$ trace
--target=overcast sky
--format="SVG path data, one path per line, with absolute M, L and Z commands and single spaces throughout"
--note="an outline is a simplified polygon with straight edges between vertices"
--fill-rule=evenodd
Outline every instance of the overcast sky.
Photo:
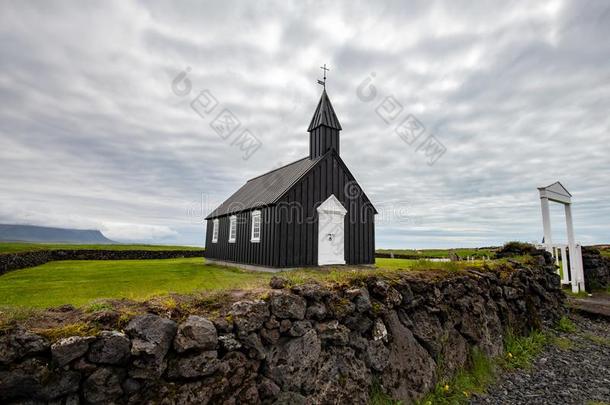
M 308 136 L 306 130 L 320 95 L 321 64 L 330 66 L 327 89 L 341 124 L 341 155 L 381 214 L 377 218 L 377 247 L 448 247 L 496 245 L 508 240 L 541 240 L 542 226 L 537 188 L 560 180 L 574 196 L 575 237 L 584 244 L 610 242 L 610 3 L 605 1 L 465 2 L 452 1 L 390 2 L 230 2 L 124 2 L 1 1 L 0 14 L 0 222 L 101 229 L 112 240 L 203 245 L 203 217 L 251 177 L 308 155 Z M 225 107 L 242 123 L 236 133 L 223 140 L 209 124 Z M 259 150 L 244 152 L 234 139 L 245 128 L 262 143 Z M 551 207 L 555 240 L 566 240 L 562 206 Z M 426 130 L 400 137 L 396 130 L 405 119 L 417 119 Z M 213 111 L 200 115 L 190 105 L 194 98 L 207 107 Z M 442 154 L 426 155 L 425 146 L 434 141 Z M 186 71 L 186 81 L 175 78 Z

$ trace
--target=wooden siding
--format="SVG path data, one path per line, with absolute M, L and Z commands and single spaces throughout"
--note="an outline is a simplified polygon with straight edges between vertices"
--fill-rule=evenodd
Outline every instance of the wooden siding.
M 374 226 L 374 209 L 363 195 L 361 188 L 339 160 L 336 154 L 330 153 L 323 159 L 306 175 L 297 182 L 275 206 L 261 208 L 261 240 L 258 244 L 250 242 L 251 222 L 250 212 L 237 213 L 237 243 L 228 243 L 229 216 L 219 217 L 219 235 L 217 243 L 211 243 L 213 224 L 208 220 L 206 236 L 206 257 L 223 260 L 270 267 L 296 267 L 317 265 L 318 247 L 318 225 L 316 208 L 333 193 L 348 211 L 345 217 L 345 258 L 347 264 L 374 264 L 375 237 Z M 356 192 L 346 193 L 346 185 L 351 190 Z
M 334 149 L 339 155 L 340 149 L 340 144 L 339 131 L 336 129 L 330 128 L 326 126 L 320 126 L 310 132 L 310 158 L 313 159 L 323 155 L 331 149 Z
M 273 267 L 279 267 L 279 252 L 278 248 L 274 243 L 276 239 L 278 225 L 274 222 L 275 211 L 275 207 L 266 207 L 258 209 L 261 211 L 261 235 L 260 242 L 251 242 L 251 211 L 248 211 L 236 214 L 237 220 L 237 226 L 236 243 L 228 243 L 229 231 L 229 220 L 230 216 L 223 216 L 218 218 L 219 222 L 219 228 L 218 241 L 212 244 L 212 238 L 213 220 L 207 220 L 206 239 L 206 247 L 205 256 L 211 258 L 228 261 L 245 263 L 262 266 Z

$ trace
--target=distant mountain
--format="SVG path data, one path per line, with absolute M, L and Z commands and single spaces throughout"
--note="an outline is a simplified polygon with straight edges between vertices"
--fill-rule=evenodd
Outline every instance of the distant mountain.
M 107 238 L 98 230 L 84 230 L 57 228 L 27 225 L 0 224 L 0 241 L 6 241 L 41 242 L 70 243 L 95 244 L 110 244 L 115 242 Z

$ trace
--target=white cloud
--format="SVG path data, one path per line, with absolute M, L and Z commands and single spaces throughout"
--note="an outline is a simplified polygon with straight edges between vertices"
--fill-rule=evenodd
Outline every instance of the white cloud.
M 166 226 L 162 226 L 148 225 L 136 223 L 120 223 L 106 222 L 101 225 L 101 232 L 110 239 L 117 241 L 154 241 L 176 236 L 178 235 L 178 233 Z
M 320 94 L 316 82 L 323 62 L 330 66 L 328 90 L 343 127 L 341 154 L 374 203 L 413 216 L 378 219 L 377 240 L 379 247 L 490 245 L 510 239 L 539 240 L 542 233 L 536 187 L 561 180 L 575 196 L 574 214 L 577 238 L 585 242 L 607 242 L 610 207 L 604 200 L 610 192 L 609 104 L 610 6 L 603 3 L 549 0 L 532 5 L 525 2 L 388 2 L 383 4 L 335 2 L 319 7 L 300 2 L 243 3 L 155 2 L 53 3 L 3 3 L 0 18 L 0 215 L 2 221 L 85 228 L 98 227 L 116 239 L 202 244 L 201 214 L 193 216 L 193 204 L 206 195 L 206 207 L 223 200 L 249 178 L 307 154 L 306 129 Z M 249 161 L 242 161 L 239 149 L 220 139 L 188 105 L 195 93 L 208 88 L 224 107 L 232 109 L 243 125 L 263 140 L 263 146 Z M 433 166 L 427 166 L 425 156 L 403 141 L 374 112 L 381 99 L 391 94 L 404 106 L 403 116 L 411 112 L 448 148 L 446 154 Z M 193 91 L 189 97 L 180 98 L 171 91 L 171 80 L 189 65 Z M 356 87 L 373 71 L 379 97 L 367 104 L 357 98 Z M 561 212 L 553 212 L 557 239 L 563 236 Z

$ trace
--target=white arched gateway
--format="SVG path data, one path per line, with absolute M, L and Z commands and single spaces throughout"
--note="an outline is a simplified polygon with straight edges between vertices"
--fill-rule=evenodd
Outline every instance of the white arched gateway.
M 538 188 L 540 195 L 543 222 L 544 236 L 544 248 L 552 254 L 558 265 L 561 256 L 562 266 L 562 284 L 571 284 L 573 292 L 585 291 L 585 284 L 581 250 L 581 246 L 575 242 L 571 206 L 571 198 L 572 196 L 560 182 L 556 182 L 548 186 Z M 549 207 L 549 201 L 560 203 L 564 205 L 567 231 L 568 244 L 553 244 L 552 237 Z M 566 252 L 566 246 L 569 251 L 569 268 Z

